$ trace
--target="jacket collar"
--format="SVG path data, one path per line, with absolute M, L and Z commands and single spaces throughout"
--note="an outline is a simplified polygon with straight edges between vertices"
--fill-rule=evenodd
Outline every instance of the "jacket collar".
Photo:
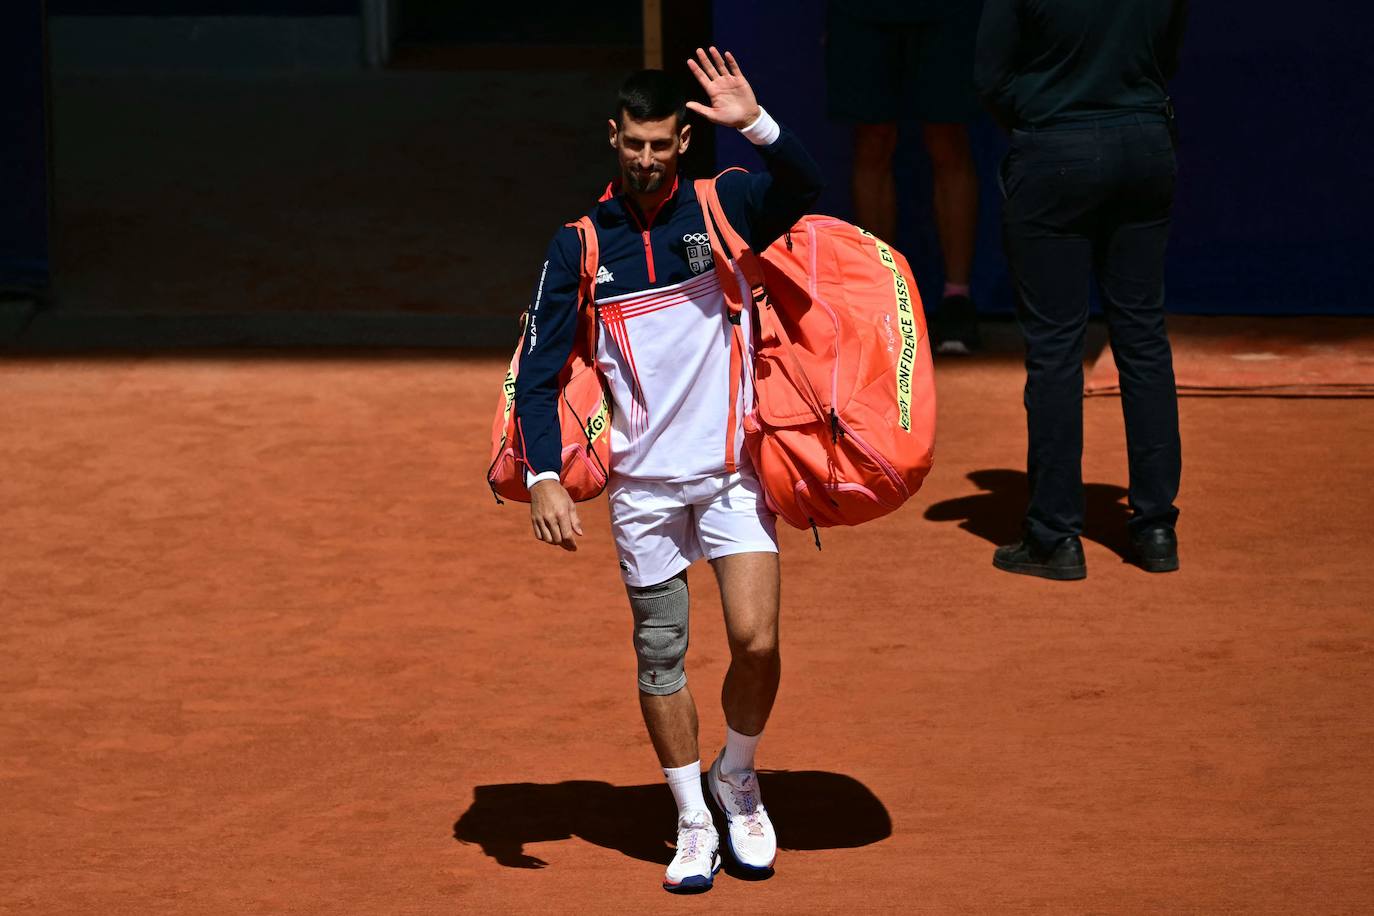
M 644 232 L 651 227 L 663 209 L 671 209 L 670 205 L 676 201 L 680 187 L 680 174 L 675 176 L 668 195 L 662 200 L 654 211 L 646 215 L 640 213 L 637 206 L 629 195 L 623 193 L 622 178 L 618 176 L 608 184 L 598 202 L 602 203 L 617 199 L 629 219 Z

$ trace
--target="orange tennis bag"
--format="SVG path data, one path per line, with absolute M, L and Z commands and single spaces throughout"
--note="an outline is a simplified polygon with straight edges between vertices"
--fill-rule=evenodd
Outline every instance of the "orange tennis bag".
M 558 375 L 558 414 L 562 439 L 560 479 L 574 501 L 587 501 L 603 492 L 608 477 L 611 406 L 602 375 L 595 365 L 597 325 L 593 303 L 599 252 L 595 230 L 588 217 L 567 225 L 578 229 L 582 242 L 581 282 L 579 287 L 578 322 L 574 345 L 568 360 Z M 491 462 L 486 478 L 499 504 L 503 498 L 520 502 L 532 501 L 525 480 L 528 467 L 522 433 L 514 408 L 515 389 L 528 321 L 528 311 L 521 318 L 521 334 L 506 375 L 493 426 Z
M 715 260 L 732 314 L 741 314 L 747 289 L 755 326 L 754 405 L 744 418 L 745 443 L 770 508 L 788 523 L 800 529 L 860 524 L 896 510 L 919 489 L 933 462 L 936 410 L 933 370 L 922 305 L 909 267 L 902 255 L 868 232 L 836 218 L 808 214 L 760 255 L 753 252 L 727 220 L 711 179 L 696 182 L 713 250 L 727 254 Z

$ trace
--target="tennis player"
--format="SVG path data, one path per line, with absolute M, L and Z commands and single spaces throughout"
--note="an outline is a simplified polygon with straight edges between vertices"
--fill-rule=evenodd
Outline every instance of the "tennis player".
M 618 159 L 619 174 L 590 212 L 600 250 L 595 306 L 600 327 L 596 357 L 613 401 L 609 503 L 613 535 L 631 607 L 641 712 L 677 807 L 677 847 L 662 884 L 675 893 L 708 891 L 720 864 L 721 832 L 738 866 L 759 876 L 771 875 L 778 847 L 775 831 L 760 796 L 754 756 L 779 688 L 779 572 L 775 526 L 745 452 L 740 419 L 753 401 L 746 370 L 737 381 L 738 400 L 731 410 L 731 342 L 734 329 L 713 260 L 725 254 L 712 250 L 692 183 L 678 175 L 679 160 L 691 143 L 688 107 L 710 124 L 739 129 L 760 153 L 766 172 L 728 172 L 716 184 L 727 218 L 757 252 L 766 248 L 812 206 L 822 188 L 819 169 L 797 139 L 762 109 L 733 55 L 699 48 L 687 65 L 704 89 L 709 103 L 686 102 L 681 84 L 663 71 L 636 71 L 625 80 L 608 126 L 608 140 Z M 577 315 L 581 248 L 577 231 L 563 227 L 550 243 L 533 299 L 514 403 L 528 458 L 533 532 L 542 542 L 574 551 L 583 532 L 576 507 L 559 481 L 561 441 L 556 408 L 557 376 L 572 348 Z M 705 785 L 723 821 L 719 832 L 703 793 L 696 707 L 685 674 L 689 612 L 686 568 L 703 557 L 714 567 L 723 605 L 731 659 L 721 693 L 727 727 L 724 746 L 709 768 Z

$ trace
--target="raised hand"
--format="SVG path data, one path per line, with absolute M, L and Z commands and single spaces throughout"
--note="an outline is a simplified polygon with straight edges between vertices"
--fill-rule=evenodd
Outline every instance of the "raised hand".
M 699 47 L 696 51 L 697 60 L 687 60 L 688 67 L 704 89 L 710 103 L 709 107 L 694 101 L 687 102 L 687 107 L 714 124 L 740 129 L 747 126 L 759 117 L 760 109 L 753 91 L 748 82 L 743 76 L 733 55 L 726 51 L 723 56 L 713 45 L 708 53 Z

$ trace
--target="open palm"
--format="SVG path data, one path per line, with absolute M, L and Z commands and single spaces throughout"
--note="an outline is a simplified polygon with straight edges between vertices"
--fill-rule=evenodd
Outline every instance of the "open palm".
M 697 60 L 687 60 L 688 67 L 706 92 L 710 107 L 694 101 L 687 102 L 687 107 L 714 124 L 736 128 L 745 127 L 758 117 L 760 110 L 751 87 L 743 76 L 733 55 L 727 52 L 723 55 L 713 46 L 707 51 L 697 48 Z

